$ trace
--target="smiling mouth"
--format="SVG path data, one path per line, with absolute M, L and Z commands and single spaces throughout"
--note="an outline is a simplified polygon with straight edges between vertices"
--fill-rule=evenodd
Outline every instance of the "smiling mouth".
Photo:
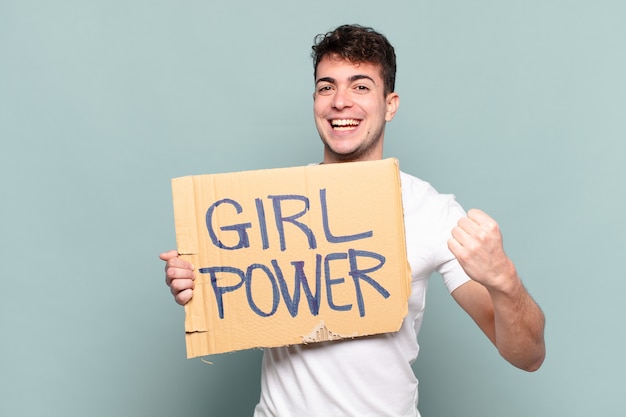
M 354 119 L 331 119 L 330 123 L 333 129 L 337 131 L 347 131 L 356 129 L 359 125 L 361 121 Z

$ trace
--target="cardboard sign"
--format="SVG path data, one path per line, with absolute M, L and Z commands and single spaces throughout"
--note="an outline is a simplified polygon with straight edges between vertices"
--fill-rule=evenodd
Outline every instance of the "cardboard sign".
M 396 159 L 379 161 L 348 163 L 182 177 L 172 180 L 177 244 L 179 255 L 195 265 L 195 287 L 192 300 L 185 306 L 185 321 L 187 356 L 192 357 L 258 347 L 270 347 L 324 341 L 397 331 L 407 311 L 407 302 L 410 290 L 410 269 L 407 263 L 399 171 Z

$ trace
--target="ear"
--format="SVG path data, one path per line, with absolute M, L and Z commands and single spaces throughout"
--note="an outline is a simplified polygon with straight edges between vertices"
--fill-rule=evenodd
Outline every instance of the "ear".
M 387 94 L 386 101 L 386 111 L 385 118 L 386 122 L 391 121 L 394 117 L 399 107 L 400 101 L 399 95 L 394 92 Z

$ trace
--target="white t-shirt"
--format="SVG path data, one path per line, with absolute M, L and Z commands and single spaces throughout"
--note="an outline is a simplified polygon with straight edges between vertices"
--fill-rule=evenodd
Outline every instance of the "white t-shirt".
M 411 366 L 418 354 L 419 348 L 417 337 L 422 321 L 428 280 L 433 272 L 440 272 L 450 293 L 469 279 L 446 246 L 451 230 L 465 213 L 452 195 L 438 194 L 429 183 L 401 172 L 401 180 L 408 258 L 412 272 L 412 290 L 409 301 L 409 310 L 398 332 L 339 341 L 266 349 L 264 353 L 260 400 L 255 410 L 255 417 L 329 417 L 340 416 L 361 417 L 370 416 L 417 417 L 418 383 Z

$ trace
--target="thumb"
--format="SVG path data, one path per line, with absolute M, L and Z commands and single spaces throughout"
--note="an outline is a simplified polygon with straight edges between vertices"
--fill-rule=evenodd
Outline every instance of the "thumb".
M 164 261 L 167 261 L 178 256 L 178 254 L 177 250 L 169 250 L 171 251 L 164 252 L 159 255 L 159 258 Z

